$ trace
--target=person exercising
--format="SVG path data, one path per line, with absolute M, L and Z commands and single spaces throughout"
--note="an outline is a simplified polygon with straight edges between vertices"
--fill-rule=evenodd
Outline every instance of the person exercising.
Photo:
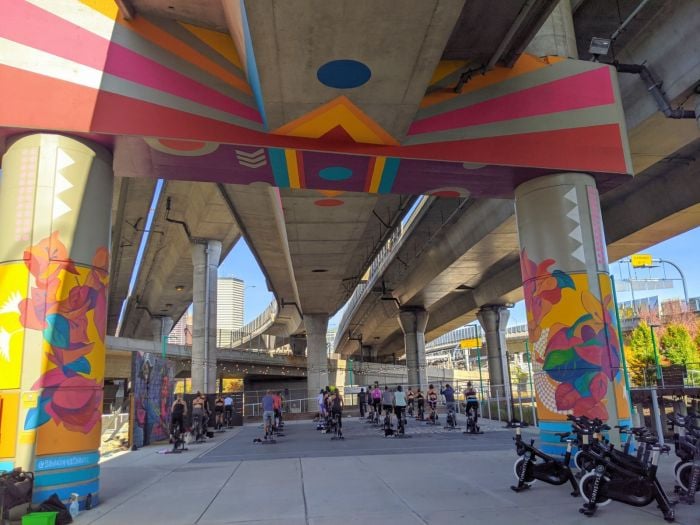
M 184 419 L 187 414 L 187 406 L 183 399 L 182 394 L 178 394 L 176 399 L 173 403 L 171 407 L 171 434 L 175 433 L 176 425 L 180 426 L 179 427 L 179 432 L 176 440 L 182 432 L 184 432 L 185 427 L 184 423 Z
M 224 419 L 228 427 L 230 427 L 232 423 L 233 419 L 233 399 L 229 393 L 224 399 L 224 407 L 225 415 Z
M 424 419 L 424 409 L 425 399 L 422 391 L 418 387 L 415 397 L 416 401 L 417 411 L 416 419 L 423 421 Z
M 337 434 L 338 437 L 342 437 L 342 418 L 343 400 L 340 394 L 339 390 L 336 389 L 330 401 L 331 419 L 335 421 Z
M 407 402 L 407 410 L 408 416 L 413 416 L 414 408 L 414 400 L 415 396 L 413 391 L 411 387 L 409 387 L 407 393 L 406 392 Z
M 429 418 L 431 422 L 435 422 L 438 419 L 436 410 L 437 406 L 438 394 L 436 390 L 432 384 L 430 384 L 427 395 L 427 399 L 428 405 L 430 412 Z
M 225 402 L 220 392 L 216 398 L 214 403 L 215 421 L 215 428 L 218 430 L 223 427 L 223 422 L 224 410 Z
M 206 397 L 199 391 L 197 391 L 196 396 L 192 402 L 192 422 L 195 432 L 195 439 L 198 440 L 203 439 L 206 427 L 205 426 L 205 415 Z
M 403 421 L 407 403 L 406 394 L 402 390 L 402 386 L 398 385 L 394 394 L 394 407 L 399 426 L 403 425 Z
M 479 404 L 476 390 L 472 385 L 471 381 L 469 381 L 464 391 L 464 395 L 466 402 L 465 412 L 469 414 L 470 409 L 473 409 L 474 426 L 478 419 Z

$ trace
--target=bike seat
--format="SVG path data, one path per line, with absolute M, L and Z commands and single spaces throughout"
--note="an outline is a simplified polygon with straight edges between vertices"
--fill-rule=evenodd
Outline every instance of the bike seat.
M 559 437 L 562 438 L 569 437 L 567 436 L 571 435 L 571 432 L 561 432 L 559 433 L 555 433 L 554 435 Z
M 621 431 L 627 430 L 629 429 L 629 425 L 616 425 L 615 428 L 620 430 Z

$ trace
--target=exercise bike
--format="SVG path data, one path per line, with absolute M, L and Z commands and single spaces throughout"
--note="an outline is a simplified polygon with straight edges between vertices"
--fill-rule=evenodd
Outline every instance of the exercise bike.
M 649 505 L 652 501 L 656 501 L 666 521 L 671 522 L 675 520 L 675 512 L 657 478 L 658 461 L 661 453 L 670 451 L 669 446 L 660 446 L 654 437 L 644 438 L 651 448 L 649 464 L 643 464 L 639 462 L 636 466 L 630 461 L 621 464 L 612 458 L 612 445 L 604 445 L 600 447 L 591 447 L 587 452 L 596 462 L 595 469 L 585 474 L 579 482 L 579 489 L 585 504 L 578 510 L 586 516 L 593 516 L 599 506 L 604 506 L 613 500 L 639 507 Z
M 430 407 L 430 413 L 428 418 L 426 422 L 427 424 L 436 425 L 438 424 L 439 418 L 438 414 L 437 413 L 437 408 Z
M 467 410 L 466 419 L 466 429 L 464 434 L 483 434 L 478 423 L 478 415 L 477 410 L 470 406 Z
M 445 423 L 444 429 L 449 430 L 457 430 L 461 429 L 457 426 L 457 421 L 456 412 L 454 408 L 454 404 L 451 403 L 447 405 L 446 425 Z
M 419 401 L 417 407 L 417 411 L 416 420 L 423 421 L 425 421 L 425 417 L 424 402 Z
M 333 435 L 330 440 L 344 440 L 344 438 L 340 424 L 340 415 L 336 412 L 332 414 L 330 422 L 330 431 Z
M 514 462 L 514 473 L 519 483 L 510 487 L 514 492 L 521 492 L 530 488 L 536 479 L 552 485 L 563 485 L 570 482 L 572 489 L 571 496 L 579 496 L 579 489 L 572 471 L 569 466 L 575 438 L 570 438 L 571 432 L 558 433 L 554 435 L 560 436 L 560 441 L 567 443 L 566 452 L 563 460 L 558 460 L 534 447 L 534 438 L 527 444 L 522 438 L 520 424 L 516 423 L 516 434 L 514 438 L 516 446 L 516 452 L 520 457 Z
M 689 504 L 695 503 L 695 492 L 700 491 L 700 432 L 695 425 L 695 417 L 691 415 L 684 417 L 676 415 L 670 419 L 674 427 L 674 446 L 675 452 L 679 459 L 674 466 L 674 471 L 676 482 L 675 491 L 680 494 L 679 501 Z
M 171 424 L 170 433 L 170 440 L 173 444 L 172 450 L 165 452 L 169 454 L 172 453 L 180 453 L 184 451 L 188 450 L 185 446 L 184 433 L 184 429 L 182 426 L 181 422 L 178 420 Z

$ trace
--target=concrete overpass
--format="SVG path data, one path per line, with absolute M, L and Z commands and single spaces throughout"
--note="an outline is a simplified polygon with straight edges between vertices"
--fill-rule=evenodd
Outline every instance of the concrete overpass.
M 104 335 L 116 334 L 121 306 L 127 300 L 119 334 L 143 338 L 161 337 L 191 301 L 194 305 L 193 384 L 211 391 L 217 372 L 215 305 L 217 266 L 241 235 L 247 237 L 279 306 L 270 334 L 306 335 L 307 368 L 312 390 L 330 379 L 325 340 L 328 318 L 345 303 L 419 194 L 435 197 L 413 240 L 422 270 L 390 290 L 402 305 L 417 306 L 404 315 L 410 371 L 420 371 L 423 385 L 428 373 L 419 355 L 427 317 L 417 310 L 424 298 L 433 305 L 430 334 L 491 300 L 516 296 L 520 278 L 508 239 L 496 251 L 487 248 L 501 234 L 512 238 L 512 199 L 517 200 L 518 231 L 534 338 L 547 345 L 551 327 L 542 317 L 541 300 L 561 323 L 575 304 L 569 289 L 588 293 L 586 305 L 604 303 L 609 279 L 599 204 L 610 210 L 607 242 L 638 242 L 633 234 L 683 211 L 677 202 L 694 199 L 693 182 L 657 206 L 658 218 L 644 205 L 631 222 L 615 220 L 641 192 L 623 189 L 634 169 L 665 172 L 697 138 L 696 121 L 674 122 L 658 116 L 691 113 L 676 106 L 693 103 L 698 71 L 697 54 L 672 51 L 697 42 L 697 12 L 692 1 L 652 2 L 615 42 L 615 56 L 638 71 L 643 60 L 665 81 L 665 96 L 648 72 L 619 81 L 615 66 L 587 60 L 580 39 L 607 34 L 620 22 L 610 2 L 448 0 L 327 3 L 314 0 L 298 2 L 118 0 L 20 0 L 3 3 L 0 19 L 0 144 L 4 167 L 0 191 L 0 336 L 3 408 L 0 461 L 33 470 L 35 458 L 73 456 L 89 466 L 98 440 L 94 415 L 104 374 Z M 432 284 L 451 262 L 425 265 L 436 226 L 452 213 L 457 224 L 470 221 L 488 237 L 471 239 L 486 263 L 467 252 L 467 278 L 445 277 L 446 286 L 465 286 L 456 299 Z M 626 420 L 617 369 L 594 369 L 605 378 L 605 388 L 575 398 L 577 410 L 616 422 Z M 564 383 L 544 370 L 541 405 L 551 430 L 564 419 L 553 391 Z M 128 294 L 138 243 L 148 233 L 142 265 Z M 537 279 L 556 279 L 559 292 L 541 294 Z M 650 186 L 680 181 L 675 175 L 644 178 Z M 96 487 L 65 482 L 83 497 Z M 615 363 L 620 350 L 607 344 L 608 363 Z M 621 0 L 620 10 L 629 13 L 636 2 Z M 459 259 L 468 251 L 457 243 L 451 248 Z M 581 230 L 560 228 L 574 217 Z M 544 262 L 556 260 L 556 278 Z M 156 178 L 165 181 L 155 200 Z M 76 398 L 86 409 L 75 417 Z M 60 405 L 70 391 L 71 407 Z M 41 348 L 42 361 L 30 350 Z
M 434 200 L 425 204 L 404 239 L 394 244 L 378 271 L 357 289 L 339 327 L 334 349 L 344 355 L 358 354 L 357 338 L 361 335 L 368 351 L 382 359 L 403 351 L 404 339 L 398 319 L 399 308 L 421 308 L 429 312 L 425 337 L 429 341 L 454 328 L 476 319 L 477 310 L 484 305 L 511 303 L 522 299 L 519 249 L 513 201 L 469 197 L 453 201 Z M 700 188 L 694 175 L 700 168 L 700 132 L 695 121 L 669 119 L 659 112 L 653 98 L 644 94 L 645 84 L 635 75 L 622 75 L 620 79 L 633 164 L 638 172 L 635 178 L 601 195 L 601 205 L 609 257 L 616 260 L 700 225 Z M 697 35 L 685 21 L 697 21 L 698 13 L 682 3 L 651 6 L 640 18 L 632 21 L 623 39 L 615 42 L 618 61 L 645 63 L 663 73 L 667 96 L 680 102 L 692 103 L 700 72 L 697 60 L 684 53 L 673 53 L 677 48 L 671 34 L 688 42 L 697 41 Z M 586 58 L 591 36 L 606 34 L 612 24 L 605 10 L 615 6 L 596 2 L 581 2 L 574 16 L 579 55 Z M 654 26 L 654 33 L 642 29 Z

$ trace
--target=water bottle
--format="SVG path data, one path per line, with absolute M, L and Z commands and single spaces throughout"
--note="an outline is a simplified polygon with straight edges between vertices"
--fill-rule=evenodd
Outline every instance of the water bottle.
M 74 519 L 78 516 L 79 512 L 78 494 L 76 493 L 72 493 L 70 499 L 69 512 L 72 518 Z

